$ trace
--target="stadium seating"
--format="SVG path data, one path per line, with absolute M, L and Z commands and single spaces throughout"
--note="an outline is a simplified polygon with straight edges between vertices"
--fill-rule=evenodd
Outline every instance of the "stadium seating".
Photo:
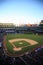
M 9 65 L 7 64 L 12 65 L 43 65 L 43 46 L 41 47 L 40 47 L 36 49 L 29 54 L 29 53 L 19 57 L 9 57 L 7 56 L 6 58 L 2 57 L 0 57 L 2 59 L 0 63 L 0 64 L 7 65 L 5 64 Z

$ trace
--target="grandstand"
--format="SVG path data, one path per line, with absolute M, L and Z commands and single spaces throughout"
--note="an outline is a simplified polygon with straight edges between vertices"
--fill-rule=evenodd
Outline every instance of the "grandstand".
M 14 27 L 13 23 L 0 23 L 0 27 L 7 28 L 9 28 Z

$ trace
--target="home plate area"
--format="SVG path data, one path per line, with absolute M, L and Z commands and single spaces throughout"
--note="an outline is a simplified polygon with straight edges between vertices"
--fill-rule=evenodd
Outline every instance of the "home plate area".
M 15 48 L 17 47 L 13 48 L 14 51 L 19 51 L 23 49 L 21 48 Z

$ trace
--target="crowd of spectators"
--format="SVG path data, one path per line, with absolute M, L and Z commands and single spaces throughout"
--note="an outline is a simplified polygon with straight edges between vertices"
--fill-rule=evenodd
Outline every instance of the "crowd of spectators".
M 0 58 L 0 65 L 9 65 L 7 64 L 12 65 L 43 65 L 43 46 L 41 46 L 37 48 L 30 53 L 24 55 L 19 57 L 9 57 L 5 55 L 2 55 Z

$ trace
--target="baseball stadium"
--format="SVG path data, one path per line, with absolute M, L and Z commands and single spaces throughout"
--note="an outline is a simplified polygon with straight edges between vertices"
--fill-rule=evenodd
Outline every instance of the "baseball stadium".
M 17 61 L 19 63 L 19 60 L 21 64 L 21 59 L 23 62 L 22 62 L 22 65 L 24 63 L 24 65 L 27 65 L 29 61 L 28 61 L 28 59 L 31 59 L 33 63 L 37 61 L 34 57 L 34 54 L 36 54 L 37 55 L 38 50 L 40 50 L 42 48 L 43 49 L 43 30 L 42 30 L 43 28 L 40 27 L 40 25 L 39 26 L 35 26 L 32 24 L 28 26 L 26 24 L 25 26 L 19 26 L 18 28 L 17 26 L 13 25 L 12 23 L 8 23 L 6 24 L 6 23 L 0 23 L 0 55 L 2 57 L 5 59 L 8 57 L 12 58 L 13 60 L 12 62 L 15 61 L 15 62 Z M 25 57 L 27 58 L 27 60 L 25 60 Z M 31 56 L 33 54 L 33 57 Z M 41 22 L 40 24 L 43 23 Z M 41 52 L 42 55 L 43 53 Z M 16 61 L 14 59 L 16 59 Z M 19 59 L 17 60 L 17 59 Z M 32 26 L 31 25 L 32 25 Z M 39 54 L 40 55 L 40 54 Z M 11 59 L 10 59 L 11 60 Z M 34 59 L 35 59 L 35 60 Z M 30 62 L 31 63 L 31 62 Z M 16 64 L 16 63 L 15 64 Z
M 43 0 L 0 0 L 0 65 L 43 65 Z
M 43 36 L 36 35 L 32 34 L 9 34 L 5 36 L 5 41 L 4 41 L 6 53 L 11 56 L 15 56 L 13 57 L 18 56 L 24 55 L 26 52 L 30 52 L 35 48 L 43 44 Z

